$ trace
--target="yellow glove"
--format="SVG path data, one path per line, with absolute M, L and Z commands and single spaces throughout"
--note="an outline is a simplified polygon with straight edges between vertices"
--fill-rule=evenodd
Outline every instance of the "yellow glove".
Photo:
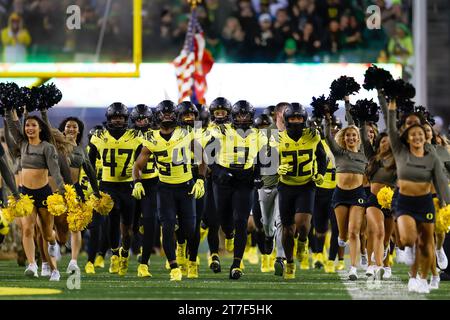
M 202 179 L 197 179 L 190 193 L 189 194 L 194 196 L 195 199 L 198 199 L 204 196 L 205 193 L 204 182 Z
M 281 175 L 285 175 L 290 171 L 292 170 L 292 166 L 291 166 L 287 164 L 283 164 L 281 165 L 280 165 L 277 171 L 278 174 Z
M 138 200 L 141 200 L 142 196 L 145 196 L 145 191 L 143 186 L 141 182 L 138 182 L 136 183 L 135 184 L 132 192 L 132 196 Z
M 321 174 L 317 174 L 312 177 L 313 182 L 315 182 L 315 184 L 319 186 L 323 184 L 324 180 L 324 176 Z

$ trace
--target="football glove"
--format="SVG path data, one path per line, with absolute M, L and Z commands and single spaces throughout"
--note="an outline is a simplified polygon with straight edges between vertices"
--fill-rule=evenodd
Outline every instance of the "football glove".
M 277 171 L 278 174 L 281 175 L 286 175 L 291 169 L 292 171 L 292 166 L 291 166 L 287 164 L 283 164 L 281 165 L 280 165 Z
M 135 184 L 132 192 L 132 196 L 138 200 L 141 200 L 142 196 L 145 196 L 145 191 L 143 186 L 141 182 L 138 182 L 136 183 Z
M 323 184 L 324 180 L 324 176 L 321 174 L 317 174 L 313 176 L 312 179 L 315 184 L 319 186 Z
M 200 199 L 205 194 L 204 181 L 201 179 L 197 179 L 190 193 L 189 194 L 194 196 L 195 199 Z
M 262 179 L 260 178 L 262 177 L 257 177 L 259 178 L 255 178 L 254 181 L 254 187 L 257 189 L 261 189 L 264 185 L 264 183 Z

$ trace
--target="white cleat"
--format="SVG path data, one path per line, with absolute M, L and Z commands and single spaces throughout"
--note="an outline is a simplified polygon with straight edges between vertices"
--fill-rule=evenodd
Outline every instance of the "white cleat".
M 439 289 L 440 280 L 440 276 L 439 275 L 437 276 L 432 276 L 429 284 L 429 290 L 435 290 Z
M 372 265 L 368 266 L 368 267 L 366 271 L 366 276 L 369 277 L 373 277 L 375 273 L 376 266 L 375 265 Z
M 33 264 L 29 264 L 24 273 L 25 275 L 29 277 L 33 277 L 37 278 L 38 276 L 38 268 L 36 263 L 31 263 Z
M 384 273 L 382 278 L 383 280 L 387 280 L 391 278 L 392 276 L 392 271 L 391 267 L 384 267 Z
M 47 262 L 43 262 L 42 265 L 41 272 L 41 276 L 44 277 L 50 277 L 51 275 L 51 269 Z
M 405 247 L 404 254 L 405 252 L 404 258 L 404 262 L 407 266 L 411 266 L 414 264 L 415 260 L 415 255 L 414 248 L 412 247 Z
M 356 281 L 358 278 L 357 272 L 357 268 L 353 266 L 351 266 L 349 271 L 348 276 L 349 280 L 354 281 Z
M 59 271 L 55 269 L 56 270 L 53 270 L 50 277 L 50 281 L 60 281 L 60 275 Z
M 347 246 L 347 242 L 346 242 L 340 238 L 338 236 L 338 246 L 341 247 L 345 247 Z
M 360 266 L 363 270 L 367 270 L 368 266 L 368 257 L 367 252 L 366 250 L 365 254 L 361 254 L 360 261 Z
M 58 262 L 61 258 L 60 247 L 58 243 L 56 241 L 54 245 L 48 244 L 48 252 L 50 256 L 56 258 L 56 259 Z
M 418 288 L 419 282 L 418 284 L 418 279 L 414 278 L 415 277 L 411 277 L 409 278 L 408 287 L 408 291 L 411 292 L 418 292 Z
M 436 250 L 436 252 L 437 264 L 439 268 L 439 269 L 443 270 L 447 269 L 448 265 L 448 259 L 443 248 Z
M 384 268 L 380 266 L 375 266 L 374 269 L 374 279 L 379 281 L 383 278 L 384 272 Z
M 75 260 L 71 260 L 69 263 L 69 264 L 66 271 L 67 274 L 72 274 L 76 273 L 78 274 L 80 273 L 80 269 L 77 264 L 77 261 Z
M 420 278 L 416 280 L 417 282 L 417 292 L 419 293 L 426 294 L 430 293 L 430 289 L 428 284 L 427 279 L 422 279 Z

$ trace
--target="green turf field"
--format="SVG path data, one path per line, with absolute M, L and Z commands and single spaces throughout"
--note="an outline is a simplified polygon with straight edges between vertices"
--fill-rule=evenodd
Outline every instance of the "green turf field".
M 201 254 L 200 279 L 191 279 L 183 278 L 183 281 L 175 283 L 169 281 L 169 273 L 164 267 L 164 258 L 151 256 L 151 271 L 153 278 L 138 278 L 136 274 L 137 264 L 135 256 L 131 257 L 128 275 L 124 277 L 108 274 L 107 269 L 110 260 L 107 258 L 105 269 L 96 269 L 96 274 L 87 276 L 84 272 L 85 257 L 81 257 L 79 263 L 82 271 L 79 290 L 69 290 L 67 286 L 68 275 L 64 273 L 69 259 L 65 256 L 60 263 L 61 282 L 50 282 L 47 278 L 29 279 L 23 275 L 24 267 L 18 267 L 15 261 L 0 261 L 0 299 L 108 299 L 159 299 L 163 300 L 200 299 L 225 299 L 239 300 L 246 299 L 287 300 L 291 299 L 314 300 L 383 299 L 388 294 L 390 298 L 398 296 L 399 299 L 450 299 L 450 283 L 441 283 L 440 289 L 426 296 L 415 294 L 405 297 L 404 292 L 407 282 L 407 270 L 405 266 L 394 266 L 393 270 L 396 280 L 392 281 L 378 289 L 367 289 L 365 278 L 360 278 L 357 283 L 351 283 L 346 285 L 345 274 L 325 274 L 323 270 L 316 270 L 312 269 L 307 271 L 297 269 L 296 280 L 287 281 L 272 274 L 262 274 L 259 270 L 259 265 L 251 265 L 246 261 L 244 275 L 238 282 L 229 280 L 227 270 L 232 258 L 222 258 L 223 273 L 215 274 L 207 268 L 205 254 Z M 40 295 L 11 295 L 4 287 L 39 288 L 58 289 L 61 293 Z M 348 286 L 353 294 L 349 293 Z

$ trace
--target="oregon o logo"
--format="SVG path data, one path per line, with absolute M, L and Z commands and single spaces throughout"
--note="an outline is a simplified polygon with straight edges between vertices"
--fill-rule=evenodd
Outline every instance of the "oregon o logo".
M 360 198 L 358 200 L 359 205 L 360 204 L 364 204 L 364 199 Z
M 433 213 L 428 213 L 426 216 L 427 220 L 432 220 L 434 216 Z

